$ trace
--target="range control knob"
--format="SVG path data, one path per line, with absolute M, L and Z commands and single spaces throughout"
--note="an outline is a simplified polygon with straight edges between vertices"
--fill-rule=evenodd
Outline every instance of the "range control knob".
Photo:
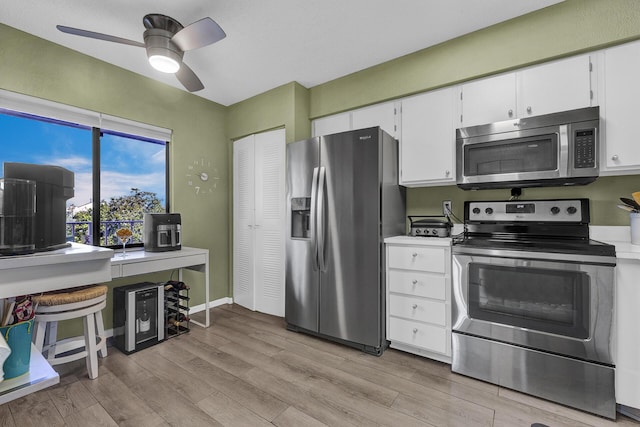
M 571 206 L 567 208 L 567 213 L 570 215 L 572 215 L 576 213 L 577 212 L 577 208 L 575 206 Z
M 485 210 L 485 212 L 487 215 L 491 215 L 493 213 L 493 209 L 491 207 L 487 207 Z
M 473 208 L 472 212 L 477 215 L 478 213 L 479 215 L 481 211 L 480 210 L 478 207 L 474 207 L 476 208 Z
M 551 214 L 556 215 L 560 212 L 560 208 L 556 207 L 558 206 L 553 206 L 550 210 Z
M 433 229 L 432 232 L 433 235 L 437 235 L 437 230 L 435 229 Z

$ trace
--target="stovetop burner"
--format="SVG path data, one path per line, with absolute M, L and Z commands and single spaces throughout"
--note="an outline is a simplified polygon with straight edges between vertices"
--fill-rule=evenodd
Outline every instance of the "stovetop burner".
M 615 257 L 615 246 L 594 240 L 589 239 L 585 240 L 580 239 L 566 240 L 536 239 L 537 238 L 515 239 L 511 240 L 482 237 L 466 236 L 461 240 L 455 241 L 454 245 L 477 248 L 537 252 L 545 252 L 563 254 L 578 254 L 602 256 L 611 256 Z
M 474 248 L 567 254 L 606 256 L 615 256 L 615 246 L 589 239 L 589 199 L 568 199 L 560 200 L 511 201 L 465 202 L 465 232 L 462 238 L 457 239 L 452 243 L 457 246 Z

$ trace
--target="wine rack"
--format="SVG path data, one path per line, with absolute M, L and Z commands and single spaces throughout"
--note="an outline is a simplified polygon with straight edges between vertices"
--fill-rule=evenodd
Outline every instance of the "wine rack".
M 174 281 L 170 281 L 165 283 L 165 290 L 164 294 L 165 302 L 166 338 L 171 338 L 189 332 L 190 328 L 189 305 L 190 298 L 189 295 L 189 287 L 184 282 Z

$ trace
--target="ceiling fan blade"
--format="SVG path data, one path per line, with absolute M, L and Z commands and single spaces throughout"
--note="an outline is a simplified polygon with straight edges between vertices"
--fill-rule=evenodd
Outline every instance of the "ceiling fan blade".
M 215 21 L 208 17 L 206 17 L 185 27 L 174 35 L 171 40 L 183 51 L 192 50 L 212 44 L 226 37 L 226 33 L 222 29 Z
M 179 70 L 175 74 L 180 83 L 190 92 L 195 92 L 204 89 L 204 86 L 200 80 L 192 70 L 183 62 L 181 65 Z
M 106 41 L 119 43 L 129 45 L 140 47 L 145 47 L 144 44 L 136 41 L 118 37 L 90 31 L 59 25 L 55 27 L 62 32 L 74 35 L 97 39 Z

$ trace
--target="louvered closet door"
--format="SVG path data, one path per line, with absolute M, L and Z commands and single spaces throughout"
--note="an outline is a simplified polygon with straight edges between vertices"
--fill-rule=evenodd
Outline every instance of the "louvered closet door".
M 254 226 L 255 238 L 255 302 L 256 310 L 270 314 L 283 317 L 285 304 L 284 292 L 285 288 L 285 227 L 285 129 L 255 134 L 255 222 Z
M 252 135 L 234 142 L 234 151 L 233 162 L 234 166 L 233 203 L 233 222 L 234 226 L 233 249 L 233 296 L 234 302 L 255 311 L 254 284 L 254 250 L 255 244 L 254 240 L 255 182 L 254 149 L 254 136 Z

